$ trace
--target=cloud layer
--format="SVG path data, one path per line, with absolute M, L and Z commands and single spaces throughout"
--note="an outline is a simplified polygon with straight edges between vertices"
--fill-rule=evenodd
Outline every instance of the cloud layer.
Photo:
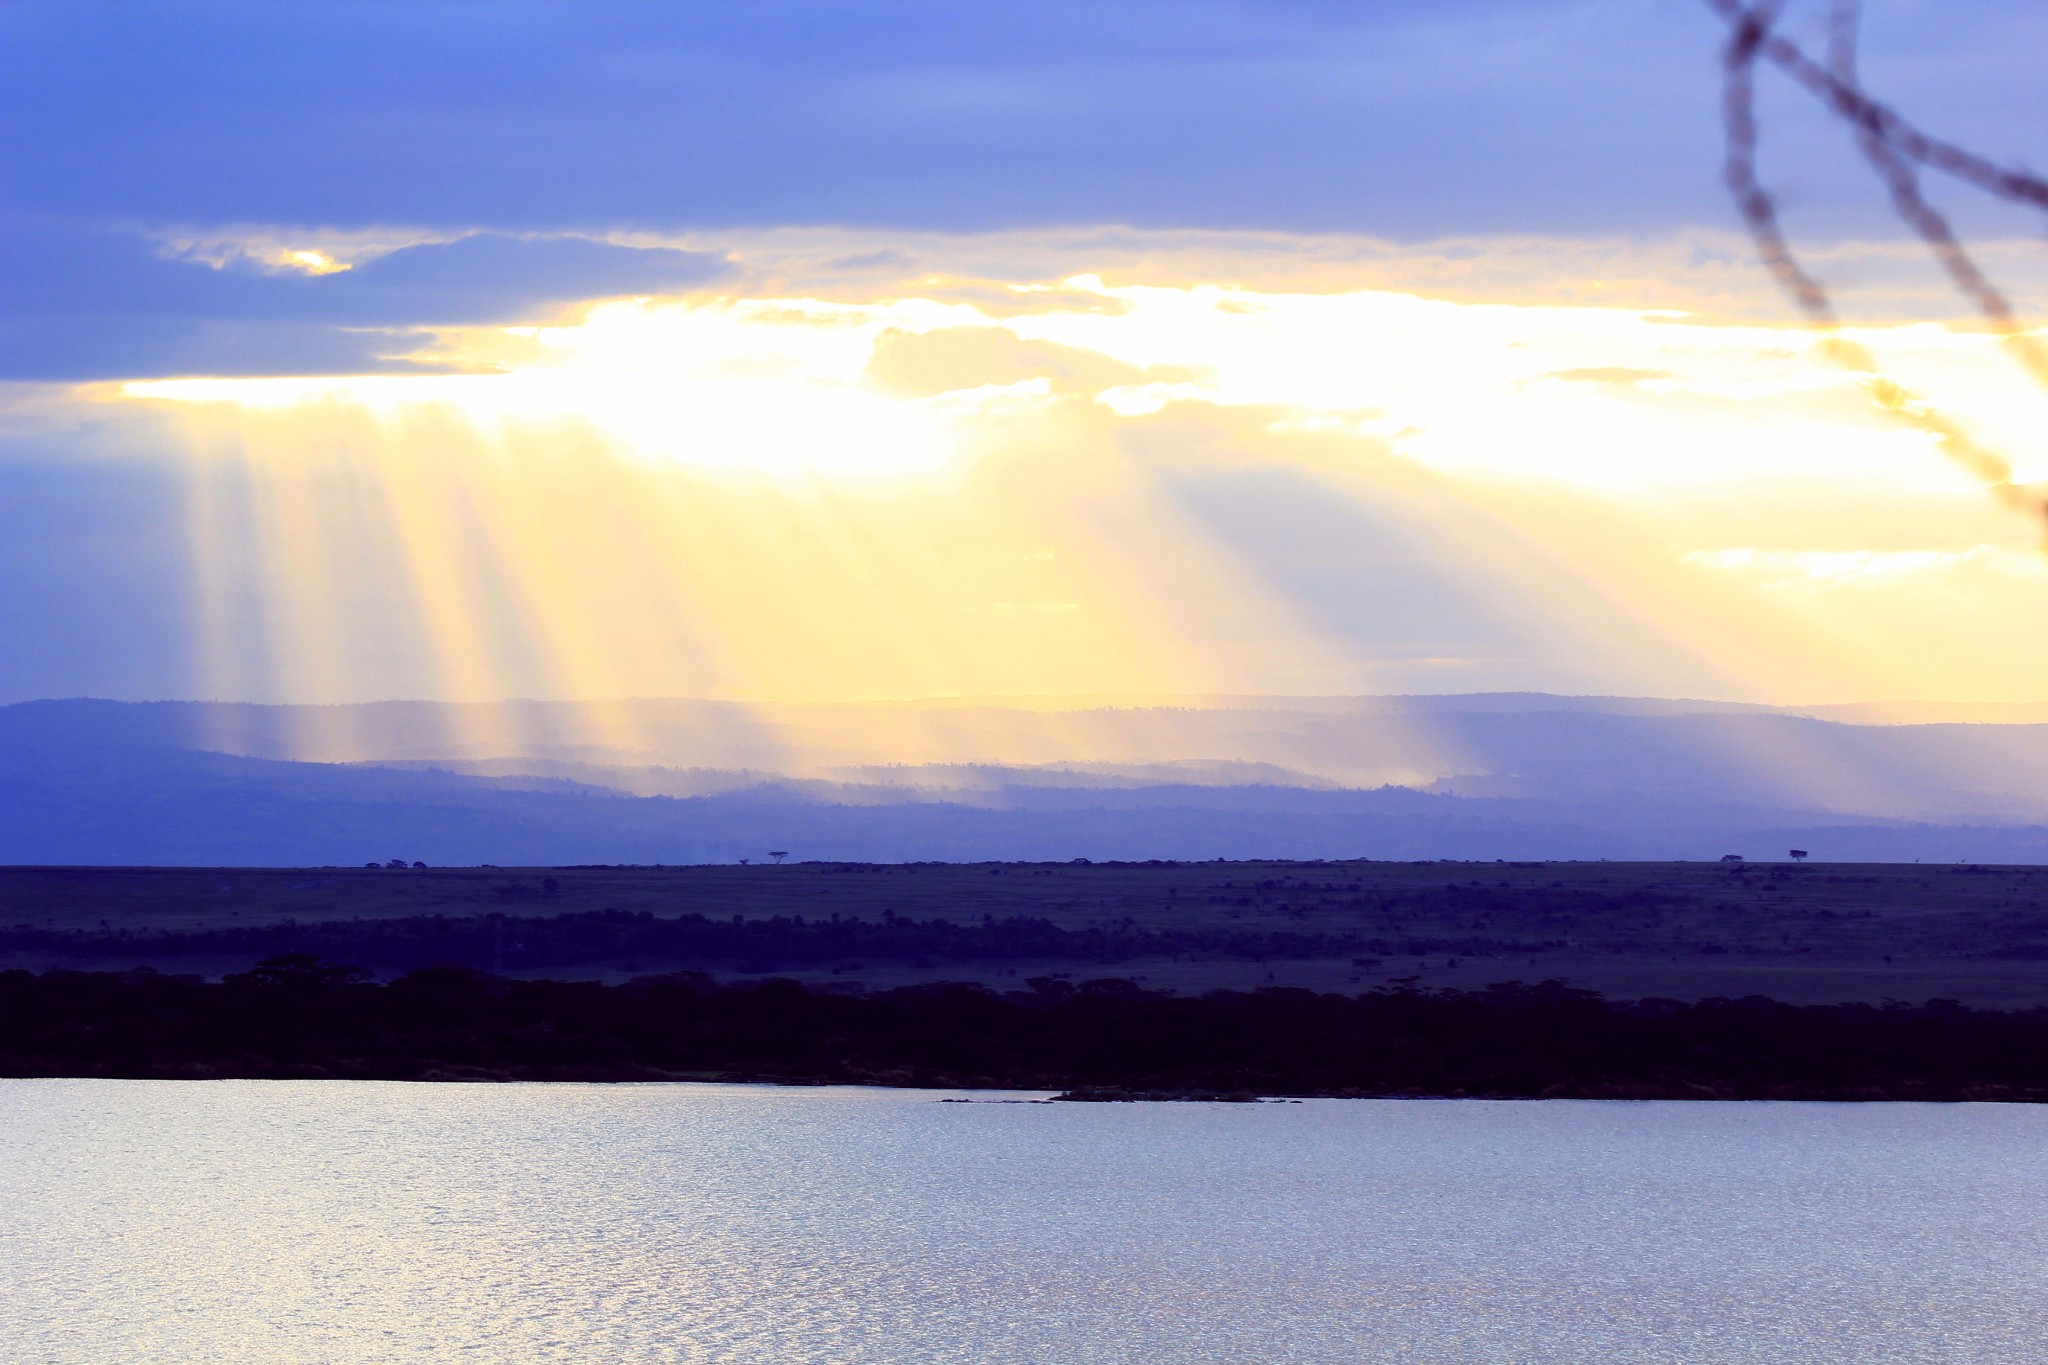
M 76 638 L 9 681 L 34 696 L 69 667 L 81 690 L 303 700 L 396 697 L 732 695 L 834 699 L 943 695 L 1394 692 L 1533 688 L 1791 701 L 2022 696 L 2048 669 L 2048 644 L 2009 629 L 2039 592 L 2028 526 L 1799 332 L 1625 309 L 1457 302 L 1386 291 L 1310 292 L 1067 281 L 942 280 L 931 296 L 708 295 L 615 301 L 542 328 L 455 328 L 437 339 L 448 373 L 145 382 L 25 412 L 12 480 L 40 503 L 23 514 L 20 583 L 15 630 L 62 643 L 85 621 L 135 615 L 92 539 L 56 529 L 120 478 L 133 485 L 98 510 L 109 538 L 144 487 L 174 527 L 132 571 L 171 584 L 187 650 L 174 664 L 136 654 L 114 671 Z M 2035 472 L 2048 466 L 2032 416 L 2039 401 L 1989 338 L 1916 325 L 1865 334 L 1874 353 Z
M 427 328 L 530 321 L 563 303 L 613 295 L 670 293 L 704 284 L 726 269 L 720 256 L 659 247 L 625 246 L 573 237 L 528 238 L 486 232 L 401 247 L 352 267 L 317 273 L 233 259 L 217 264 L 166 252 L 133 233 L 0 220 L 0 379 L 77 380 L 199 374 L 376 373 L 420 368 L 399 358 L 425 342 Z

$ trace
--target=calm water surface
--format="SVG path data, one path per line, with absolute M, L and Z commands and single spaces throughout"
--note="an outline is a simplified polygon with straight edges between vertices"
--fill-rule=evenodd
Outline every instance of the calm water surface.
M 1329 1101 L 1269 1106 L 943 1104 L 930 1092 L 695 1086 L 487 1086 L 312 1082 L 0 1081 L 0 1356 L 10 1361 L 732 1361 L 736 1362 L 2037 1361 L 2048 1359 L 2048 1109 L 1998 1107 Z

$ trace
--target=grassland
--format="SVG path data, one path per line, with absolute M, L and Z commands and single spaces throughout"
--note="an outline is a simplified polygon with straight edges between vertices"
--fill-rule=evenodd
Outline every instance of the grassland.
M 1180 993 L 1275 984 L 1353 993 L 1411 977 L 1427 988 L 1477 989 L 1493 981 L 1558 979 L 1617 998 L 1763 995 L 1796 1003 L 1950 998 L 1993 1009 L 2048 1005 L 2048 868 L 1950 865 L 1641 863 L 1404 863 L 1356 862 L 969 864 L 400 869 L 0 868 L 0 967 L 154 968 L 220 976 L 273 951 L 309 948 L 389 974 L 419 961 L 376 960 L 405 931 L 476 945 L 466 963 L 516 976 L 612 980 L 689 968 L 728 978 L 771 974 L 884 988 L 925 981 L 1121 977 Z M 761 926 L 751 936 L 687 937 L 689 951 L 661 952 L 659 936 L 616 932 L 619 922 L 647 917 Z M 868 925 L 856 939 L 822 934 L 834 918 Z M 937 936 L 925 929 L 941 920 L 959 932 Z

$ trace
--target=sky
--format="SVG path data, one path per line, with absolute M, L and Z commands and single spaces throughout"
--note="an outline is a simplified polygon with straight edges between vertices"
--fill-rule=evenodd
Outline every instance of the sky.
M 1769 286 L 1720 184 L 1719 20 L 1692 0 L 1202 4 L 64 4 L 17 0 L 0 11 L 0 701 L 79 695 L 333 702 L 397 698 L 704 696 L 790 700 L 1552 690 L 1783 702 L 2048 700 L 2042 528 L 2013 487 L 2048 478 L 2047 399 L 1927 265 L 1840 128 L 1781 80 L 1763 79 L 1763 173 L 1864 358 L 1849 366 Z M 1869 4 L 1865 78 L 1919 121 L 2005 162 L 2041 155 L 2048 15 L 2005 3 Z M 2041 222 L 1941 187 L 1940 198 L 2023 309 L 2048 300 Z M 1812 41 L 1826 12 L 1808 3 L 1787 22 Z

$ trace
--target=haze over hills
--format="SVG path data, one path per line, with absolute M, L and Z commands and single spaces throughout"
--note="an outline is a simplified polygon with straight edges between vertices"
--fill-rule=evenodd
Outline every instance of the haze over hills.
M 1797 846 L 1824 860 L 2048 861 L 2048 729 L 2034 707 L 1785 709 L 1713 702 L 1494 694 L 1355 698 L 1190 698 L 1136 705 L 1090 700 L 1053 707 L 996 701 L 802 705 L 702 701 L 390 703 L 329 707 L 45 700 L 0 709 L 0 860 L 16 863 L 320 865 L 402 856 L 440 864 L 682 863 L 759 857 L 773 847 L 798 857 L 853 860 L 1282 857 L 1467 858 L 1777 858 Z

